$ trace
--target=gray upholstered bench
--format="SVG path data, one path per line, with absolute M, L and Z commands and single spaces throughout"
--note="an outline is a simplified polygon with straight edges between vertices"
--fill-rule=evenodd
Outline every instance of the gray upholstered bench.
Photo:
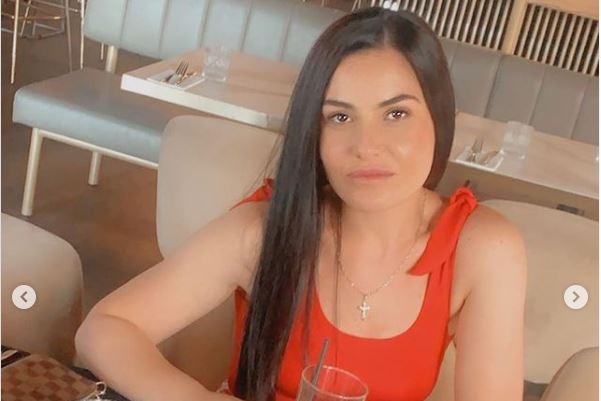
M 145 0 L 88 0 L 84 31 L 87 37 L 108 45 L 105 71 L 83 70 L 23 87 L 15 95 L 13 121 L 33 127 L 22 208 L 22 215 L 32 215 L 37 174 L 43 138 L 48 138 L 93 151 L 88 183 L 93 186 L 98 183 L 101 155 L 110 156 L 151 168 L 157 168 L 161 132 L 171 118 L 184 114 L 199 114 L 192 110 L 120 91 L 120 76 L 114 74 L 119 49 L 157 59 L 168 58 L 202 46 L 219 44 L 263 57 L 300 65 L 319 34 L 332 22 L 342 15 L 341 11 L 324 8 L 294 0 L 257 0 L 251 1 L 229 0 L 156 0 L 152 2 Z
M 500 121 L 516 120 L 532 125 L 539 131 L 597 145 L 598 141 L 598 113 L 599 101 L 598 78 L 562 69 L 500 52 L 447 39 L 442 39 L 443 48 L 446 54 L 455 91 L 456 106 L 461 111 Z
M 149 167 L 157 167 L 160 142 L 160 136 L 166 124 L 175 116 L 193 113 L 189 109 L 161 102 L 128 92 L 120 90 L 120 76 L 102 71 L 84 68 L 78 71 L 32 84 L 22 88 L 15 95 L 13 120 L 46 132 L 42 135 L 52 137 L 52 133 L 57 133 L 74 141 L 81 141 L 91 148 L 96 147 L 121 154 L 120 158 L 129 158 L 129 161 Z

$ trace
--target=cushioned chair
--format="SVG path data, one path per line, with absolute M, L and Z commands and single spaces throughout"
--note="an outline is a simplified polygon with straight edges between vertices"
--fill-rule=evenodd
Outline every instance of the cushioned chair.
M 520 229 L 525 242 L 528 261 L 528 282 L 525 321 L 525 365 L 526 395 L 529 389 L 544 387 L 535 385 L 551 383 L 543 396 L 543 400 L 564 401 L 597 399 L 598 387 L 591 387 L 587 374 L 579 379 L 576 375 L 569 373 L 590 361 L 589 351 L 575 358 L 577 352 L 590 347 L 598 347 L 598 237 L 598 222 L 560 211 L 524 203 L 500 200 L 489 200 L 481 203 L 502 213 Z M 429 401 L 445 400 L 444 394 L 452 394 L 453 388 L 454 348 L 449 346 L 437 386 Z M 582 310 L 571 310 L 564 304 L 563 293 L 572 284 L 582 284 L 589 292 L 589 302 Z M 531 396 L 528 400 L 538 399 Z
M 162 255 L 167 256 L 188 237 L 211 220 L 225 213 L 257 185 L 263 175 L 271 170 L 269 163 L 276 149 L 274 145 L 279 136 L 275 133 L 225 120 L 193 116 L 182 116 L 171 121 L 166 128 L 162 139 L 158 173 L 157 208 L 157 232 L 159 245 Z M 233 321 L 233 299 L 229 298 L 223 305 L 162 344 L 161 349 L 171 362 L 212 389 L 216 389 L 226 377 L 232 345 Z
M 67 364 L 71 362 L 74 354 L 74 335 L 82 320 L 82 274 L 80 258 L 72 246 L 62 239 L 36 226 L 8 215 L 2 214 L 1 222 L 2 240 L 1 274 L 2 290 L 2 344 L 27 351 L 49 355 Z M 37 301 L 29 310 L 21 310 L 14 306 L 12 300 L 12 291 L 21 284 L 29 285 L 36 291 Z
M 32 127 L 31 142 L 22 209 L 22 215 L 32 215 L 37 172 L 43 139 L 48 138 L 93 151 L 88 183 L 93 186 L 98 183 L 101 155 L 106 155 L 151 168 L 157 167 L 161 133 L 169 120 L 181 114 L 194 114 L 193 110 L 171 105 L 120 90 L 120 76 L 114 74 L 119 49 L 158 59 L 168 58 L 203 46 L 219 44 L 248 53 L 300 66 L 317 37 L 329 24 L 340 16 L 342 12 L 292 0 L 258 0 L 250 1 L 227 0 L 88 0 L 85 24 L 85 35 L 89 38 L 108 45 L 105 71 L 86 69 L 32 84 L 19 89 L 14 98 L 13 121 Z
M 569 400 L 588 401 L 597 401 L 599 398 L 599 347 L 591 347 L 578 352 L 571 357 L 561 368 L 554 377 L 551 383 L 545 393 L 541 401 L 565 401 Z

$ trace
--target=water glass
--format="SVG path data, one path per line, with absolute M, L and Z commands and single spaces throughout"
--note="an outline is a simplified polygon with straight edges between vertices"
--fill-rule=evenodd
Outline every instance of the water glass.
M 308 366 L 303 370 L 296 399 L 296 401 L 365 401 L 367 397 L 368 391 L 366 384 L 353 374 L 344 370 L 330 366 L 322 366 L 315 386 L 313 383 L 313 377 L 315 372 L 316 366 Z
M 225 82 L 226 81 L 230 65 L 230 52 L 228 48 L 224 46 L 212 46 L 204 49 L 204 63 L 202 75 L 205 79 L 221 82 Z
M 520 160 L 525 158 L 534 128 L 531 126 L 515 121 L 509 121 L 506 125 L 503 138 L 502 153 L 507 156 L 515 158 Z

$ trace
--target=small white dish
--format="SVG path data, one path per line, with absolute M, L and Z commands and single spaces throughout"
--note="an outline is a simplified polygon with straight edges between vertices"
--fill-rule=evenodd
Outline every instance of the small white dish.
M 185 79 L 178 85 L 165 82 L 165 79 L 171 76 L 175 72 L 173 69 L 169 69 L 146 78 L 146 79 L 161 85 L 181 90 L 186 90 L 204 81 L 206 79 L 200 73 Z
M 485 165 L 474 162 L 466 161 L 471 154 L 471 146 L 466 146 L 462 152 L 456 157 L 454 161 L 458 163 L 479 169 L 492 172 L 496 171 L 501 164 L 504 159 L 504 155 L 500 152 L 490 159 Z

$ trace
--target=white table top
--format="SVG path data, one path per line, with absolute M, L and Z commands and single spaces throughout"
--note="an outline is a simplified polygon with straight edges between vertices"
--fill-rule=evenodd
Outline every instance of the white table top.
M 599 201 L 599 167 L 596 161 L 598 147 L 588 144 L 549 134 L 534 131 L 525 160 L 519 160 L 506 157 L 494 174 L 502 175 L 511 178 L 575 194 Z M 460 112 L 456 119 L 456 129 L 454 142 L 449 161 L 453 163 L 458 154 L 467 146 L 471 145 L 478 135 L 483 135 L 485 141 L 483 147 L 484 152 L 501 148 L 503 133 L 505 127 L 504 123 Z
M 190 71 L 202 71 L 203 51 L 199 49 L 174 58 L 157 62 L 122 75 L 121 89 L 144 95 L 200 111 L 275 131 L 280 130 L 299 70 L 293 66 L 243 53 L 235 52 L 230 53 L 230 68 L 226 83 L 215 82 L 207 80 L 185 91 L 153 82 L 147 78 L 169 69 L 175 70 L 182 59 L 190 63 Z
M 280 131 L 298 73 L 298 68 L 279 62 L 233 51 L 230 56 L 231 63 L 228 78 L 225 83 L 206 81 L 184 91 L 152 82 L 146 78 L 171 68 L 175 69 L 181 60 L 189 61 L 192 71 L 201 71 L 203 51 L 199 49 L 175 58 L 158 62 L 127 73 L 122 76 L 121 89 L 129 91 L 273 131 Z M 595 161 L 598 147 L 553 135 L 534 132 L 526 159 L 521 161 L 506 157 L 494 174 L 571 193 L 598 201 L 598 165 Z M 463 113 L 459 113 L 456 120 L 456 132 L 450 159 L 451 163 L 466 146 L 471 145 L 476 136 L 484 134 L 485 142 L 483 151 L 500 149 L 505 123 Z

